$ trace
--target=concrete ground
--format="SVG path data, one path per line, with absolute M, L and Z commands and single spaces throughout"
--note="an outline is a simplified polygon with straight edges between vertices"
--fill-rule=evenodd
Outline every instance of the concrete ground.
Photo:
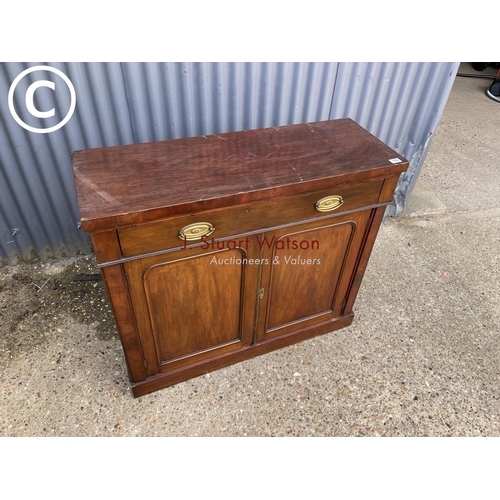
M 107 305 L 102 282 L 71 282 L 74 274 L 95 270 L 93 259 L 18 266 L 0 269 L 0 425 L 0 435 L 10 436 L 500 436 L 500 152 L 500 104 L 484 95 L 490 81 L 458 77 L 406 214 L 384 221 L 355 306 L 356 316 L 352 326 L 137 399 L 131 396 L 121 347 Z

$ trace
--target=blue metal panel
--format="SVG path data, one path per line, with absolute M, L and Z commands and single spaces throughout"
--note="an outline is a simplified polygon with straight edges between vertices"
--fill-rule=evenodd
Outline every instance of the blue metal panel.
M 144 142 L 242 130 L 328 119 L 337 68 L 337 63 L 124 63 L 123 70 L 135 140 L 139 142 Z
M 13 63 L 2 63 L 0 70 L 0 257 L 11 257 L 16 253 L 24 256 L 32 249 L 43 255 L 43 249 L 59 250 L 62 245 L 71 254 L 82 249 L 88 251 L 88 239 L 77 226 L 79 220 L 70 157 L 71 150 L 114 145 L 133 142 L 124 86 L 119 64 L 90 63 L 86 64 L 36 63 L 25 64 Z M 8 108 L 7 95 L 12 82 L 24 69 L 41 64 L 59 69 L 70 78 L 77 91 L 77 104 L 75 113 L 68 123 L 59 130 L 46 134 L 40 134 L 27 131 L 15 122 Z M 47 91 L 44 95 L 46 102 L 38 102 L 38 109 L 68 109 L 68 93 Z M 20 83 L 16 91 L 24 97 L 27 84 L 38 78 L 57 80 L 52 73 L 44 71 L 32 74 Z M 22 119 L 33 126 L 45 127 L 51 125 L 29 115 L 20 97 L 16 105 Z
M 410 171 L 401 181 L 395 211 L 401 209 L 419 171 L 447 99 L 459 63 L 1 63 L 0 68 L 0 257 L 10 258 L 15 254 L 26 255 L 32 248 L 43 256 L 43 249 L 89 252 L 88 238 L 77 226 L 79 218 L 72 174 L 70 154 L 72 150 L 100 147 L 323 120 L 349 116 L 413 162 Z M 13 118 L 8 107 L 7 97 L 11 84 L 23 70 L 41 64 L 58 69 L 68 76 L 76 89 L 77 101 L 75 114 L 63 128 L 47 134 L 38 134 L 25 130 Z M 26 76 L 16 89 L 15 104 L 19 116 L 31 126 L 46 127 L 58 123 L 69 107 L 69 91 L 59 92 L 61 81 L 52 72 L 44 71 Z M 40 78 L 55 82 L 58 92 L 41 88 L 36 91 L 34 103 L 39 110 L 57 109 L 54 118 L 41 119 L 30 115 L 23 100 L 29 85 Z
M 421 169 L 446 103 L 460 63 L 340 63 L 338 71 L 337 84 L 334 92 L 330 118 L 350 117 L 410 161 L 410 167 L 406 173 L 402 175 L 395 194 L 394 203 L 387 211 L 390 216 L 405 209 L 407 201 Z

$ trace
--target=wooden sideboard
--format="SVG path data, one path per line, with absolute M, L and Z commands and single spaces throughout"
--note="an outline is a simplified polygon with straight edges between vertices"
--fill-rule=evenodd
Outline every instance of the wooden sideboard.
M 82 228 L 90 233 L 95 254 L 105 282 L 125 354 L 134 396 L 139 396 L 246 359 L 349 325 L 353 319 L 353 306 L 386 206 L 390 203 L 401 172 L 409 168 L 406 160 L 350 119 L 328 121 L 74 152 L 72 156 Z

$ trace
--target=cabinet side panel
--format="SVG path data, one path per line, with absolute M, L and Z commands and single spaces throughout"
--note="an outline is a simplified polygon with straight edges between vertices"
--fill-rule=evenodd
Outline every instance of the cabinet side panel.
M 388 203 L 392 200 L 394 193 L 396 187 L 399 180 L 400 174 L 386 178 L 384 182 L 382 187 L 378 201 L 380 203 Z
M 116 265 L 103 268 L 102 272 L 114 314 L 129 371 L 130 377 L 133 382 L 137 382 L 145 380 L 147 376 L 141 344 L 138 335 L 133 311 L 128 291 L 126 278 L 123 269 L 121 265 Z
M 374 213 L 366 238 L 363 248 L 360 255 L 356 270 L 349 288 L 343 314 L 348 316 L 352 311 L 353 305 L 355 300 L 370 257 L 377 234 L 385 211 L 385 207 L 381 207 L 373 211 Z
M 96 257 L 98 263 L 113 261 L 121 258 L 121 252 L 117 234 L 115 230 L 107 231 L 94 233 L 90 233 L 92 244 Z

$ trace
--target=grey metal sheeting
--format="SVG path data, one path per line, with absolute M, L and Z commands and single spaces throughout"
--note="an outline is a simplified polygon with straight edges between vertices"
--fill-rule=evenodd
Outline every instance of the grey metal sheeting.
M 15 255 L 26 256 L 32 249 L 43 257 L 48 253 L 89 251 L 88 237 L 79 228 L 79 218 L 69 152 L 74 150 L 152 141 L 345 117 L 350 117 L 411 161 L 410 169 L 400 180 L 390 214 L 402 211 L 422 165 L 443 111 L 458 67 L 457 63 L 1 63 L 0 68 L 0 257 L 10 259 Z M 24 69 L 43 64 L 60 70 L 70 79 L 76 90 L 76 110 L 71 119 L 61 129 L 48 133 L 34 133 L 23 128 L 14 120 L 8 105 L 9 88 Z M 36 71 L 19 81 L 14 94 L 14 106 L 21 119 L 31 126 L 45 128 L 53 126 L 62 120 L 70 106 L 70 93 L 60 77 L 49 71 Z M 25 97 L 29 85 L 38 80 L 54 81 L 55 89 L 39 87 L 34 94 L 34 106 L 39 111 L 55 110 L 55 117 L 37 118 L 28 112 Z

